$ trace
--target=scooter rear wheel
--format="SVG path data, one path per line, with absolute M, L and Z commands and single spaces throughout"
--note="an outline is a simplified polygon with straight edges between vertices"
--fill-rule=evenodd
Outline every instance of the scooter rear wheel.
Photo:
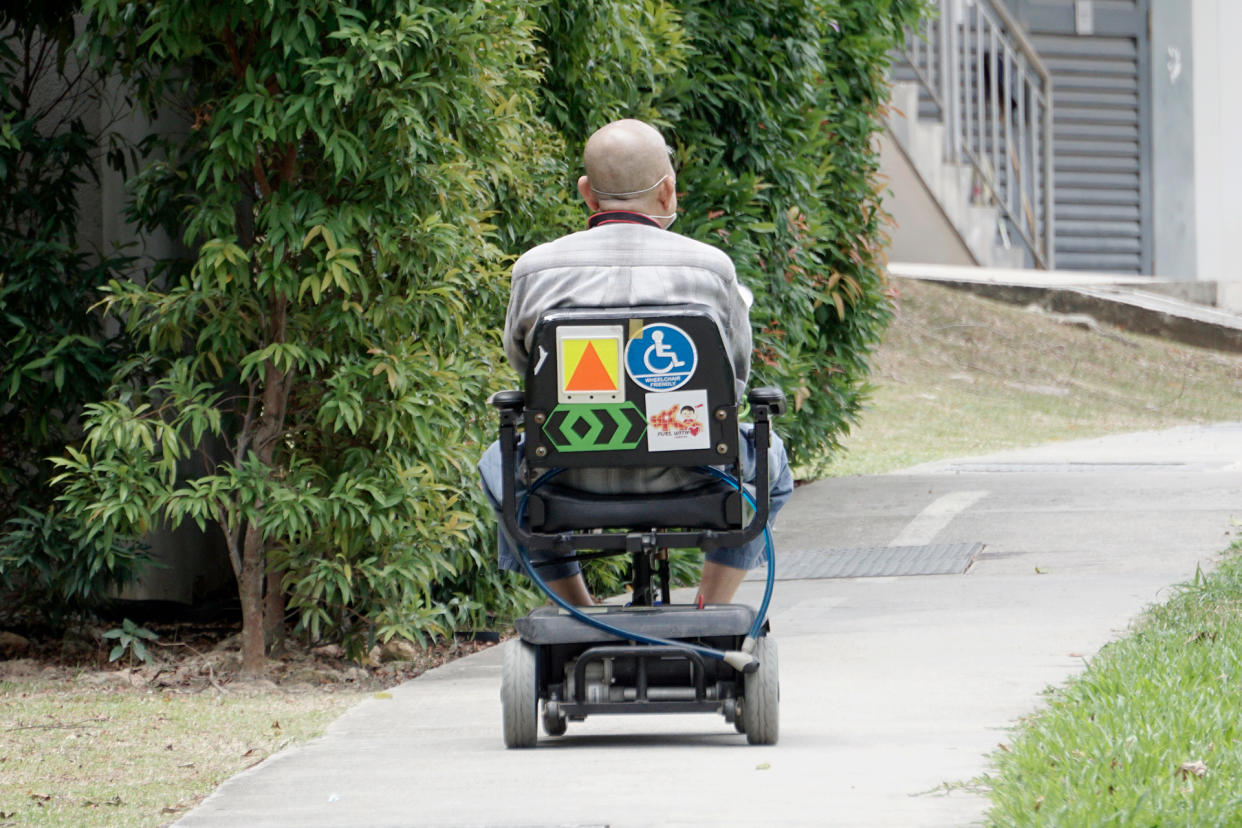
M 537 659 L 535 646 L 516 638 L 505 643 L 503 656 L 501 688 L 502 716 L 504 741 L 507 748 L 523 748 L 534 747 L 537 741 L 538 725 L 538 692 L 536 666 Z

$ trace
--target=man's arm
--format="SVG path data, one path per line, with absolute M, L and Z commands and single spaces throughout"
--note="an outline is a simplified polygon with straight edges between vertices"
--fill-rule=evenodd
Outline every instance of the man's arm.
M 505 354 L 510 364 L 520 377 L 524 377 L 529 359 L 525 341 L 531 322 L 526 317 L 525 299 L 526 293 L 526 280 L 514 272 L 503 334 L 503 345 Z
M 731 260 L 725 286 L 728 295 L 726 329 L 731 358 L 736 376 L 739 401 L 744 398 L 745 388 L 748 382 L 753 351 L 753 337 L 749 317 L 750 304 L 754 296 L 738 281 Z

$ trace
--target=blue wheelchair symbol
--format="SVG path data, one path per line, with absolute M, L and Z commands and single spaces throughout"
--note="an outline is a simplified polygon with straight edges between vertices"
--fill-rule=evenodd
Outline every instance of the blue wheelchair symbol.
M 626 370 L 633 381 L 643 389 L 655 392 L 675 390 L 688 382 L 694 373 L 697 363 L 697 352 L 693 342 L 685 332 L 676 326 L 662 323 L 657 323 L 643 327 L 640 335 L 630 340 L 626 347 Z
M 677 357 L 676 351 L 669 345 L 664 342 L 664 331 L 656 330 L 651 334 L 652 344 L 645 349 L 643 360 L 648 372 L 655 374 L 667 374 L 675 368 L 685 367 L 685 362 Z M 653 358 L 660 366 L 653 364 Z

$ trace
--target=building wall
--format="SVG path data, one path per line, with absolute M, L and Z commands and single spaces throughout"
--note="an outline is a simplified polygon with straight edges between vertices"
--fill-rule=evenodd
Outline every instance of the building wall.
M 1242 52 L 1236 40 L 1242 32 L 1242 3 L 1237 0 L 1192 0 L 1191 15 L 1195 73 L 1193 100 L 1196 251 L 1198 279 L 1222 282 L 1223 293 L 1242 293 L 1242 268 L 1238 263 L 1239 244 L 1242 240 L 1242 119 Z M 1242 305 L 1235 298 L 1229 305 Z
M 969 249 L 925 184 L 911 161 L 900 148 L 891 134 L 883 133 L 876 139 L 880 157 L 880 177 L 888 185 L 883 204 L 892 221 L 886 229 L 890 239 L 887 255 L 890 261 L 963 266 L 972 266 L 976 263 Z
M 1194 93 L 1197 77 L 1191 18 L 1186 12 L 1186 0 L 1152 0 L 1150 10 L 1151 164 L 1152 222 L 1152 275 L 1165 279 L 1193 280 L 1197 278 L 1196 241 Z

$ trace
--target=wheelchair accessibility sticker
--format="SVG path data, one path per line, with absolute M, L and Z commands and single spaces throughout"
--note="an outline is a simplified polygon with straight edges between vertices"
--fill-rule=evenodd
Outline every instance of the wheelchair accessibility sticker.
M 621 372 L 622 342 L 622 328 L 618 326 L 566 326 L 557 329 L 556 336 L 557 347 L 558 403 L 624 402 L 623 378 Z
M 710 436 L 707 424 L 707 394 L 705 390 L 688 390 L 668 393 L 652 393 L 646 395 L 647 432 L 648 450 L 652 452 L 703 449 L 710 447 Z
M 625 352 L 626 371 L 634 382 L 643 390 L 655 392 L 664 392 L 676 390 L 690 380 L 697 366 L 697 352 L 693 342 L 683 330 L 670 324 L 654 323 L 643 327 L 639 335 L 628 342 Z

